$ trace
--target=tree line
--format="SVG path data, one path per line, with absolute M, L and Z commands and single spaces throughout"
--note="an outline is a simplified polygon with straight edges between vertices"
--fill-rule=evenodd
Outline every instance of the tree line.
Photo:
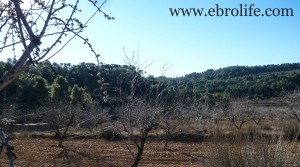
M 135 81 L 135 96 L 141 97 L 147 94 L 148 98 L 157 97 L 156 92 L 161 92 L 164 97 L 166 103 L 170 102 L 179 97 L 184 101 L 188 101 L 194 99 L 200 99 L 213 104 L 229 97 L 239 98 L 264 99 L 279 96 L 284 93 L 296 91 L 299 91 L 300 81 L 300 63 L 285 64 L 247 67 L 248 66 L 236 66 L 223 68 L 215 70 L 210 69 L 200 73 L 194 73 L 188 74 L 183 77 L 173 78 L 148 76 L 144 76 L 141 71 L 136 71 L 135 67 L 130 65 L 102 64 L 98 65 L 91 63 L 81 63 L 76 65 L 72 65 L 68 63 L 53 63 L 46 61 L 28 69 L 14 82 L 0 92 L 0 102 L 2 107 L 8 104 L 15 103 L 24 110 L 31 109 L 38 107 L 50 100 L 66 100 L 73 104 L 78 104 L 82 105 L 95 101 L 100 102 L 103 106 L 109 100 L 111 105 L 117 106 L 121 98 L 126 100 L 131 93 L 131 86 Z M 15 63 L 11 58 L 6 62 L 0 62 L 0 73 L 3 73 L 12 67 Z

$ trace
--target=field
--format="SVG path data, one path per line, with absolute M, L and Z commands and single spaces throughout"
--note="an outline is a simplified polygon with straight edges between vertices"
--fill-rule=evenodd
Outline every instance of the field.
M 15 162 L 17 166 L 31 167 L 52 166 L 125 166 L 129 166 L 132 161 L 131 157 L 123 142 L 121 141 L 109 141 L 102 139 L 75 139 L 66 141 L 63 148 L 57 147 L 57 141 L 49 139 L 37 138 L 22 138 L 14 141 L 12 143 L 15 147 L 18 157 Z M 163 150 L 163 143 L 155 141 L 149 141 L 146 146 L 146 149 L 143 156 L 141 166 L 199 166 L 201 157 L 204 154 L 202 150 L 207 150 L 210 144 L 204 144 L 192 142 L 185 143 L 183 142 L 172 142 L 170 143 L 172 150 L 167 151 Z M 8 163 L 6 158 L 3 153 L 1 156 L 1 164 Z
M 261 115 L 244 115 L 238 112 L 233 112 L 227 117 L 221 117 L 215 120 L 209 119 L 192 119 L 176 128 L 171 138 L 166 150 L 164 147 L 166 137 L 163 128 L 155 128 L 148 134 L 141 160 L 139 166 L 147 166 L 152 167 L 156 166 L 171 167 L 263 167 L 300 167 L 300 147 L 299 122 L 287 113 L 283 114 L 281 105 L 276 110 L 272 108 L 272 114 L 264 105 L 263 110 L 270 114 L 259 117 Z M 137 155 L 137 149 L 133 143 L 139 141 L 142 137 L 142 131 L 137 127 L 132 127 L 132 134 L 125 133 L 126 131 L 122 131 L 123 125 L 110 122 L 106 122 L 92 132 L 85 128 L 81 127 L 70 127 L 68 132 L 67 139 L 64 140 L 62 147 L 58 147 L 58 140 L 54 138 L 54 133 L 46 130 L 36 132 L 37 129 L 15 129 L 14 134 L 17 139 L 10 141 L 13 146 L 18 157 L 15 161 L 17 167 L 82 167 L 80 166 L 89 167 L 127 167 L 133 165 L 134 159 L 131 153 Z M 5 153 L 3 152 L 0 157 L 0 167 L 4 167 L 9 166 Z M 167 124 L 175 126 L 178 120 L 172 118 Z M 135 137 L 130 140 L 125 140 L 131 135 Z M 249 120 L 241 125 L 241 122 L 245 119 Z M 111 139 L 112 134 L 115 138 Z
M 28 138 L 22 137 L 10 142 L 14 145 L 18 158 L 15 160 L 16 166 L 29 167 L 39 167 L 62 166 L 74 167 L 77 166 L 107 167 L 128 166 L 132 163 L 132 158 L 127 150 L 123 141 L 110 141 L 103 139 L 72 139 L 64 142 L 64 147 L 61 148 L 57 146 L 57 141 L 52 139 L 42 138 Z M 219 153 L 224 154 L 224 149 L 228 149 L 227 145 L 226 143 L 212 142 L 189 142 L 171 141 L 168 150 L 163 150 L 163 142 L 155 140 L 151 140 L 147 142 L 140 166 L 164 166 L 168 167 L 183 166 L 189 167 L 198 166 L 211 166 L 209 161 L 220 160 Z M 287 155 L 294 164 L 290 166 L 298 166 L 300 163 L 300 142 L 285 142 L 288 146 L 289 150 L 281 150 L 284 155 Z M 2 167 L 9 166 L 5 154 L 2 152 L 0 162 Z M 283 143 L 279 145 L 283 148 Z M 217 156 L 212 154 L 219 154 Z

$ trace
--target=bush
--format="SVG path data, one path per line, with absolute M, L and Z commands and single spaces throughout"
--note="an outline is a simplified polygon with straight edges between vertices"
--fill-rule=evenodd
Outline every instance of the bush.
M 207 166 L 216 167 L 267 167 L 265 166 L 272 167 L 282 167 L 295 166 L 299 166 L 300 164 L 294 164 L 297 163 L 293 160 L 292 153 L 292 149 L 293 147 L 291 143 L 283 143 L 281 138 L 274 144 L 269 144 L 266 142 L 256 141 L 258 142 L 252 142 L 236 143 L 232 144 L 221 142 L 218 146 L 211 154 L 208 159 Z
M 290 140 L 294 140 L 298 138 L 300 130 L 299 129 L 299 123 L 295 121 L 288 121 L 287 123 L 283 124 L 282 129 L 286 139 Z
M 121 135 L 116 131 L 113 129 L 105 129 L 107 130 L 103 130 L 101 134 L 101 137 L 107 140 L 119 140 L 121 139 Z

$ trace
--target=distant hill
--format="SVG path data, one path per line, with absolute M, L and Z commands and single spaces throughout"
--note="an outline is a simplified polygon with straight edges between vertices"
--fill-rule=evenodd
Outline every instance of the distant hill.
M 135 88 L 135 97 L 141 97 L 150 95 L 154 97 L 158 91 L 163 92 L 163 96 L 166 102 L 171 102 L 175 99 L 189 100 L 192 99 L 200 99 L 213 102 L 225 99 L 229 97 L 236 98 L 240 97 L 254 99 L 268 99 L 272 97 L 276 97 L 293 92 L 299 92 L 300 84 L 300 63 L 296 63 L 276 65 L 252 66 L 254 67 L 242 66 L 236 66 L 226 67 L 215 70 L 210 69 L 200 73 L 194 73 L 188 74 L 183 77 L 174 78 L 145 76 L 133 66 L 112 64 L 100 64 L 100 67 L 92 63 L 81 63 L 76 65 L 72 65 L 68 63 L 56 63 L 44 62 L 28 69 L 14 82 L 4 90 L 0 92 L 0 107 L 12 102 L 17 103 L 24 108 L 30 109 L 43 104 L 48 101 L 54 98 L 58 98 L 82 104 L 92 101 L 103 102 L 103 97 L 108 96 L 112 99 L 116 99 L 127 98 L 132 91 L 131 86 L 134 80 Z M 14 62 L 11 60 L 6 62 L 0 62 L 0 75 L 11 68 Z
M 235 97 L 260 98 L 268 98 L 278 96 L 284 93 L 295 91 L 299 91 L 300 81 L 300 63 L 290 63 L 292 64 L 285 63 L 287 64 L 274 65 L 254 66 L 250 67 L 246 66 L 235 66 L 227 67 L 215 70 L 211 69 L 205 71 L 200 73 L 194 73 L 188 74 L 183 77 L 177 78 L 169 78 L 167 82 L 176 89 L 176 91 L 182 94 L 197 96 L 213 95 L 218 96 L 218 94 L 229 94 Z

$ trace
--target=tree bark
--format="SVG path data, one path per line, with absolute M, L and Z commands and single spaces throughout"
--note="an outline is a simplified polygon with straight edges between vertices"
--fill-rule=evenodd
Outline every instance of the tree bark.
M 141 160 L 141 159 L 144 149 L 145 141 L 146 143 L 147 134 L 143 134 L 141 140 L 140 147 L 139 145 L 137 153 L 135 159 L 135 160 L 133 164 L 133 165 L 130 166 L 132 167 L 137 167 L 139 164 Z

